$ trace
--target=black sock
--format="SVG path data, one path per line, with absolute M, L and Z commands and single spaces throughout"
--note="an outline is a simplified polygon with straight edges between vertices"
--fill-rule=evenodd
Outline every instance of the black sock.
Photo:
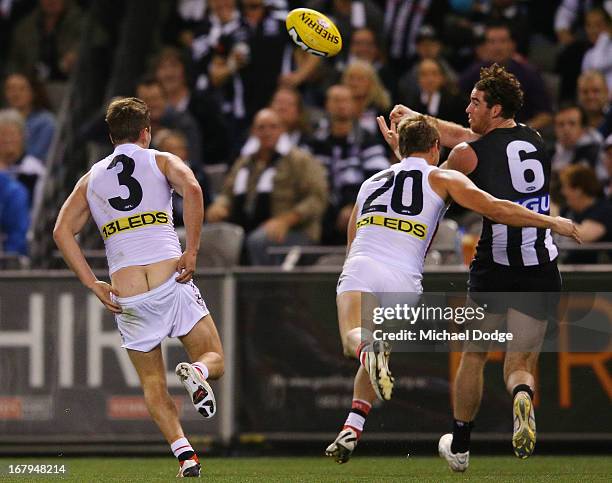
M 451 452 L 455 454 L 458 453 L 464 453 L 469 451 L 471 431 L 473 427 L 473 421 L 468 422 L 460 421 L 455 419 L 453 423 L 453 438 L 451 446 Z
M 191 458 L 195 454 L 194 451 L 186 451 L 178 455 L 178 458 L 179 462 L 182 462 Z
M 520 384 L 516 386 L 515 386 L 512 393 L 513 399 L 516 397 L 517 393 L 523 391 L 528 393 L 531 399 L 533 399 L 533 391 L 528 385 L 524 384 Z

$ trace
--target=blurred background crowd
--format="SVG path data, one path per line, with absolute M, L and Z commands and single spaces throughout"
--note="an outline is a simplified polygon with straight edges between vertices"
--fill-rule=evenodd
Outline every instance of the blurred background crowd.
M 150 106 L 153 135 L 152 147 L 178 155 L 192 168 L 203 188 L 207 205 L 206 226 L 233 224 L 241 228 L 240 263 L 256 265 L 282 264 L 293 245 L 312 248 L 300 263 L 315 263 L 323 255 L 341 257 L 338 250 L 315 248 L 341 246 L 346 242 L 346 225 L 361 182 L 396 160 L 377 131 L 376 115 L 387 115 L 394 104 L 402 103 L 418 111 L 467 126 L 467 99 L 481 67 L 497 61 L 518 77 L 525 91 L 525 104 L 517 119 L 539 130 L 549 146 L 553 172 L 552 209 L 581 223 L 587 242 L 612 242 L 612 37 L 612 0 L 301 0 L 0 0 L 0 227 L 4 254 L 30 255 L 35 264 L 48 267 L 52 249 L 50 230 L 59 206 L 76 181 L 95 162 L 113 152 L 103 119 L 107 104 L 115 96 L 138 96 Z M 283 24 L 288 10 L 299 7 L 317 8 L 336 22 L 345 44 L 339 56 L 325 60 L 302 52 L 291 41 Z M 477 240 L 479 218 L 454 205 L 440 236 L 450 246 L 431 253 L 430 263 L 463 262 L 461 244 Z M 563 251 L 565 263 L 596 263 L 610 258 L 606 250 Z M 101 248 L 99 235 L 83 233 L 85 247 Z M 181 226 L 181 201 L 174 202 L 176 226 Z

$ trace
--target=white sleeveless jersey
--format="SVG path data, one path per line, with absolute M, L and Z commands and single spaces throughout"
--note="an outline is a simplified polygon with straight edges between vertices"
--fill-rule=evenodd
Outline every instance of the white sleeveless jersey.
M 357 216 L 356 221 L 357 227 L 356 236 L 352 244 L 347 262 L 353 257 L 365 256 L 387 265 L 396 267 L 414 276 L 421 281 L 425 255 L 434 235 L 439 221 L 445 213 L 447 207 L 445 203 L 432 189 L 428 180 L 429 173 L 436 168 L 430 165 L 422 158 L 408 157 L 387 169 L 376 174 L 362 184 L 356 202 Z
M 157 151 L 143 148 L 134 144 L 120 144 L 111 155 L 96 163 L 91 169 L 88 182 L 87 195 L 90 210 L 104 240 L 110 274 L 127 266 L 145 265 L 181 256 L 182 252 L 178 238 L 173 226 L 172 211 L 172 190 L 166 178 L 158 168 L 155 158 Z

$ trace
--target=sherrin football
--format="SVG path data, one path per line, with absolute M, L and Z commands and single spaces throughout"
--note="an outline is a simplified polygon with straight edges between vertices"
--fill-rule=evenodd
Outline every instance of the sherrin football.
M 306 52 L 323 57 L 332 57 L 339 53 L 342 47 L 342 38 L 335 24 L 326 16 L 315 10 L 304 8 L 293 9 L 287 16 L 286 21 L 286 28 L 293 41 Z

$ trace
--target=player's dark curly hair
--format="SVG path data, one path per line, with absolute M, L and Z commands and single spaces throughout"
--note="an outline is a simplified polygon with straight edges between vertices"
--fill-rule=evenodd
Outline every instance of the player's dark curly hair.
M 421 115 L 413 118 L 407 118 L 401 121 L 398 127 L 399 145 L 399 151 L 402 157 L 407 157 L 414 153 L 423 153 L 429 151 L 440 139 L 440 135 L 436 127 L 430 122 L 426 116 Z
M 487 68 L 482 68 L 480 72 L 480 79 L 475 85 L 475 89 L 483 91 L 485 95 L 484 97 L 488 107 L 491 107 L 497 104 L 502 107 L 501 116 L 507 119 L 513 118 L 523 105 L 523 92 L 519 81 L 513 74 L 508 72 L 504 67 L 495 63 Z

